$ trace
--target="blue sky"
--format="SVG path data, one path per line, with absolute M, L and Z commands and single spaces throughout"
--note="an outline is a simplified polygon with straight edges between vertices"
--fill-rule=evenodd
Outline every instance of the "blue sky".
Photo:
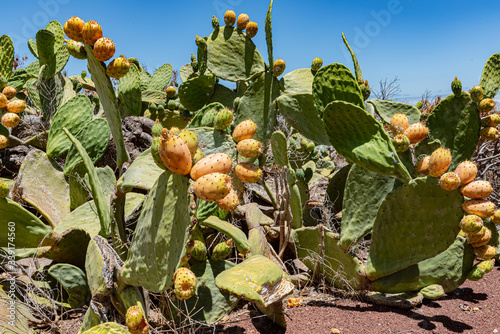
M 340 62 L 352 69 L 352 62 L 342 42 L 342 31 L 357 54 L 365 78 L 373 88 L 377 90 L 379 79 L 398 77 L 401 90 L 400 100 L 415 101 L 428 89 L 432 96 L 451 94 L 450 83 L 457 75 L 466 90 L 478 84 L 484 64 L 489 56 L 500 51 L 500 2 L 491 0 L 479 1 L 441 1 L 395 0 L 373 1 L 359 0 L 337 1 L 311 0 L 307 1 L 289 0 L 275 0 L 273 11 L 274 58 L 282 58 L 288 63 L 285 73 L 298 68 L 309 67 L 313 58 L 322 57 L 325 64 Z M 211 32 L 211 17 L 216 14 L 222 23 L 225 9 L 234 9 L 237 15 L 243 12 L 258 23 L 260 29 L 253 41 L 267 60 L 264 27 L 264 22 L 269 0 L 127 1 L 111 1 L 40 0 L 24 2 L 23 10 L 2 17 L 2 33 L 13 37 L 17 54 L 29 56 L 28 62 L 35 60 L 27 48 L 27 40 L 35 37 L 36 31 L 54 19 L 64 23 L 70 16 L 78 16 L 85 20 L 96 20 L 101 24 L 105 36 L 115 40 L 116 53 L 138 58 L 151 71 L 165 63 L 171 63 L 176 70 L 190 61 L 190 53 L 196 53 L 195 35 L 208 36 Z M 67 66 L 68 74 L 79 74 L 86 66 L 86 62 L 72 58 Z

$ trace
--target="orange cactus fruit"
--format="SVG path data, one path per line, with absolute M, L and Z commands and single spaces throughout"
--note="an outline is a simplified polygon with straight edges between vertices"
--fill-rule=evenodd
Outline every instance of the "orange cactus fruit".
M 461 188 L 461 193 L 465 196 L 474 199 L 480 199 L 490 196 L 493 191 L 493 189 L 491 185 L 488 181 L 478 180 L 479 181 L 474 181 L 470 183 L 469 183 Z
M 465 185 L 471 182 L 476 178 L 477 172 L 478 172 L 477 167 L 473 162 L 469 161 L 464 161 L 459 164 L 455 170 L 455 171 L 460 177 L 461 181 L 461 185 Z
M 411 125 L 402 133 L 407 136 L 410 142 L 410 144 L 416 144 L 420 142 L 426 138 L 430 130 L 421 123 L 415 123 Z
M 443 148 L 438 148 L 431 154 L 429 162 L 429 175 L 433 177 L 438 177 L 445 173 L 449 167 L 451 163 L 452 156 L 450 150 Z
M 230 157 L 225 153 L 215 153 L 207 156 L 203 158 L 196 163 L 191 170 L 190 174 L 191 178 L 195 181 L 201 177 L 213 173 L 218 173 L 229 174 L 232 168 L 232 162 Z

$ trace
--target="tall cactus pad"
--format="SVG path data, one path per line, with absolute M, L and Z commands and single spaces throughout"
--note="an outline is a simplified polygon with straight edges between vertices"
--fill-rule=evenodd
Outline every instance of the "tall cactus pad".
M 428 119 L 426 124 L 430 131 L 429 136 L 433 139 L 439 139 L 443 147 L 450 149 L 452 154 L 451 170 L 457 167 L 459 163 L 472 157 L 479 139 L 479 133 L 481 125 L 480 118 L 476 108 L 476 104 L 472 103 L 470 96 L 466 93 L 459 96 L 452 94 L 440 102 L 434 109 Z
M 312 94 L 304 93 L 293 93 L 291 94 L 282 94 L 277 100 L 279 112 L 285 117 L 290 126 L 294 127 L 297 131 L 307 138 L 313 140 L 316 144 L 329 145 L 329 141 L 327 133 L 322 125 L 322 121 L 318 114 L 314 105 Z
M 228 222 L 222 220 L 214 216 L 210 216 L 202 222 L 202 225 L 212 228 L 222 233 L 227 237 L 233 240 L 237 248 L 240 253 L 245 254 L 250 251 L 250 245 L 246 236 L 244 232 L 240 229 L 234 225 Z
M 127 284 L 135 286 L 141 286 L 148 290 L 155 292 L 161 292 L 169 288 L 172 282 L 174 272 L 179 263 L 183 249 L 187 239 L 187 229 L 190 223 L 188 190 L 190 182 L 185 177 L 165 171 L 158 179 L 149 194 L 144 204 L 126 261 L 122 271 L 122 276 Z
M 443 286 L 445 292 L 451 292 L 462 284 L 466 279 L 468 274 L 473 267 L 474 257 L 472 246 L 468 244 L 465 238 L 461 236 L 457 236 L 453 244 L 443 252 L 431 258 L 425 260 L 385 277 L 375 280 L 370 288 L 375 291 L 394 293 L 409 291 L 418 291 L 423 288 L 432 284 L 438 284 Z
M 269 64 L 273 64 L 274 62 L 273 57 L 273 53 L 272 32 L 272 12 L 273 0 L 271 0 L 268 9 L 266 16 L 265 24 L 266 40 L 267 47 L 268 53 L 268 58 Z
M 192 78 L 182 83 L 179 87 L 178 93 L 180 102 L 187 110 L 191 111 L 195 111 L 203 107 L 207 103 L 215 88 L 215 77 L 210 74 Z
M 387 100 L 370 99 L 366 102 L 373 105 L 376 112 L 384 122 L 390 124 L 391 119 L 394 114 L 403 114 L 407 116 L 410 125 L 416 123 L 420 121 L 421 114 L 419 110 L 414 106 L 409 104 Z
M 345 65 L 338 63 L 334 63 L 324 67 L 319 70 L 314 77 L 313 84 L 313 92 L 314 102 L 318 113 L 322 118 L 327 105 L 333 101 L 342 101 L 350 103 L 364 110 L 364 100 L 359 85 L 350 70 Z
M 371 281 L 388 275 L 434 256 L 448 248 L 454 241 L 460 229 L 458 224 L 464 214 L 461 208 L 463 198 L 459 191 L 445 191 L 439 186 L 439 182 L 435 177 L 417 178 L 412 182 L 397 189 L 386 197 L 379 210 L 374 225 L 372 239 L 366 271 L 366 275 Z
M 363 277 L 363 267 L 359 259 L 349 254 L 344 252 L 338 243 L 338 237 L 334 235 L 331 231 L 324 229 L 323 233 L 324 247 L 321 256 L 319 254 L 319 245 L 322 241 L 318 227 L 305 227 L 292 231 L 291 237 L 293 241 L 293 249 L 300 260 L 309 268 L 313 270 L 317 261 L 319 261 L 318 272 L 329 282 L 338 288 L 346 288 L 358 290 L 363 288 L 363 283 L 365 280 Z
M 397 178 L 406 183 L 412 178 L 399 158 L 390 138 L 382 125 L 364 110 L 357 106 L 347 102 L 341 101 L 334 101 L 327 106 L 324 113 L 324 124 L 331 143 L 339 153 L 349 161 L 353 162 L 369 170 Z
M 271 147 L 275 164 L 282 168 L 288 165 L 288 156 L 287 141 L 286 137 L 284 133 L 280 131 L 275 131 L 271 137 Z
M 359 240 L 372 230 L 379 207 L 389 193 L 392 192 L 398 182 L 393 178 L 366 169 L 354 164 L 349 173 L 346 184 L 344 194 L 341 227 L 341 231 L 339 245 L 345 249 L 349 249 L 355 245 Z
M 51 266 L 48 270 L 48 274 L 58 281 L 64 289 L 68 295 L 68 302 L 72 308 L 76 308 L 81 307 L 89 301 L 91 297 L 85 273 L 79 268 L 73 265 L 65 263 L 61 263 Z
M 229 27 L 225 26 L 214 30 L 207 40 L 208 60 L 208 68 L 213 74 L 222 79 L 235 82 L 238 81 L 248 81 L 265 71 L 264 60 L 254 44 L 250 38 L 246 37 L 242 31 L 233 27 Z
M 157 166 L 153 159 L 150 148 L 140 154 L 129 167 L 125 173 L 121 176 L 117 183 L 117 186 L 121 192 L 130 192 L 135 188 L 149 191 L 152 187 L 158 178 L 164 171 L 164 170 Z
M 118 85 L 118 96 L 122 104 L 126 111 L 126 115 L 138 116 L 141 115 L 142 107 L 141 84 L 141 78 L 140 71 L 135 65 L 131 65 L 129 70 L 126 75 L 120 78 Z
M 212 128 L 206 127 L 200 127 L 198 128 L 191 128 L 190 130 L 194 131 L 198 136 L 198 148 L 203 152 L 205 156 L 216 153 L 224 153 L 228 154 L 231 159 L 235 161 L 237 151 L 236 151 L 234 143 L 230 135 L 224 132 L 216 130 Z
M 312 94 L 312 86 L 314 78 L 314 75 L 310 68 L 304 68 L 295 70 L 284 75 L 280 80 L 280 85 L 282 90 L 286 93 L 307 93 Z
M 49 157 L 55 157 L 67 151 L 71 147 L 71 143 L 64 133 L 63 128 L 66 128 L 70 133 L 75 134 L 82 129 L 85 124 L 92 120 L 93 111 L 92 106 L 88 97 L 84 95 L 77 95 L 65 103 L 58 109 L 51 122 L 51 127 L 48 138 L 46 152 Z
M 273 131 L 276 120 L 276 112 L 272 102 L 279 96 L 279 82 L 271 73 L 263 73 L 249 86 L 240 100 L 238 108 L 235 117 L 235 124 L 238 124 L 243 121 L 250 119 L 257 124 L 257 131 L 254 138 L 264 143 L 269 139 Z
M 14 45 L 11 38 L 7 35 L 2 35 L 0 38 L 0 74 L 8 81 L 12 73 L 14 62 Z
M 345 192 L 345 188 L 347 181 L 348 173 L 352 167 L 351 165 L 347 165 L 338 170 L 334 174 L 330 179 L 326 192 L 327 200 L 332 203 L 334 208 L 335 212 L 340 212 L 343 208 L 343 201 Z
M 497 94 L 500 88 L 500 53 L 496 53 L 491 56 L 487 61 L 484 67 L 479 85 L 483 88 L 484 98 L 494 98 Z
M 170 81 L 172 77 L 173 71 L 172 65 L 170 64 L 164 64 L 159 68 L 155 71 L 148 84 L 148 90 L 154 90 L 163 91 L 163 89 L 167 86 Z
M 345 45 L 349 51 L 351 55 L 353 62 L 354 68 L 355 70 L 356 80 L 363 80 L 363 78 L 360 66 L 357 59 L 356 55 L 348 43 L 348 42 L 345 36 L 344 37 L 344 33 L 342 33 L 342 38 Z
M 21 193 L 21 198 L 34 207 L 47 219 L 52 226 L 58 225 L 70 212 L 70 200 L 69 187 L 59 166 L 53 161 L 42 151 L 32 150 L 26 157 L 21 167 L 18 182 L 18 186 Z

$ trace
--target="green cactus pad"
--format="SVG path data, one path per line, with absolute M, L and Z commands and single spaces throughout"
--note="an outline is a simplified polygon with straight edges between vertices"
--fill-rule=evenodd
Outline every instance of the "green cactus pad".
M 213 92 L 215 88 L 215 77 L 210 74 L 205 75 L 189 79 L 180 85 L 178 91 L 178 95 L 181 103 L 187 110 L 191 111 L 195 111 L 202 108 L 208 101 Z
M 14 62 L 14 45 L 12 39 L 7 35 L 2 35 L 0 38 L 0 74 L 8 81 L 12 73 Z
M 492 222 L 491 218 L 487 218 L 483 220 L 483 225 L 491 231 L 491 238 L 489 242 L 487 244 L 494 247 L 497 247 L 499 242 L 499 231 L 496 225 Z
M 106 198 L 104 198 L 103 189 L 96 170 L 90 158 L 81 143 L 72 134 L 67 131 L 64 127 L 63 130 L 66 134 L 78 152 L 82 159 L 88 174 L 90 184 L 92 193 L 97 209 L 98 214 L 100 219 L 101 227 L 101 233 L 104 237 L 108 237 L 110 232 L 110 218 L 109 211 L 107 203 Z
M 342 38 L 345 45 L 350 53 L 352 58 L 355 71 L 356 80 L 359 81 L 359 80 L 363 80 L 363 78 L 360 66 L 357 59 L 356 55 L 348 43 L 348 42 L 343 32 L 342 34 Z
M 318 70 L 314 78 L 312 87 L 313 91 L 314 103 L 321 118 L 322 117 L 328 105 L 333 101 L 344 101 L 365 110 L 364 101 L 359 85 L 350 70 L 342 64 L 338 63 L 334 63 L 329 65 L 325 66 Z
M 407 292 L 391 294 L 387 293 L 374 291 L 367 294 L 366 297 L 368 301 L 374 304 L 385 306 L 398 308 L 403 309 L 409 309 L 417 306 L 422 304 L 424 296 L 419 292 Z
M 9 241 L 11 244 L 15 243 L 16 251 L 25 248 L 36 248 L 41 244 L 45 237 L 51 233 L 52 229 L 31 213 L 15 202 L 7 198 L 0 199 L 0 247 L 5 248 L 9 247 Z M 14 240 L 11 234 L 9 239 L 9 232 L 15 231 L 16 238 Z
M 139 69 L 141 84 L 140 88 L 143 92 L 147 89 L 149 85 L 149 81 L 150 81 L 152 76 L 151 75 L 150 73 L 141 69 Z
M 290 94 L 283 94 L 277 99 L 277 103 L 279 111 L 286 119 L 290 126 L 291 126 L 304 136 L 318 144 L 324 145 L 328 145 L 330 144 L 328 136 L 314 105 L 312 93 L 292 93 Z
M 426 124 L 430 131 L 428 136 L 432 139 L 439 139 L 443 147 L 450 149 L 452 154 L 452 160 L 450 170 L 455 169 L 459 163 L 472 157 L 479 139 L 480 123 L 480 118 L 476 108 L 476 104 L 472 103 L 470 96 L 462 93 L 459 97 L 452 94 L 441 101 L 433 110 L 428 119 Z
M 118 84 L 118 96 L 122 104 L 126 111 L 126 115 L 139 116 L 141 115 L 142 108 L 141 85 L 140 70 L 135 66 L 131 66 L 127 74 L 120 78 Z
M 240 229 L 234 225 L 228 222 L 222 220 L 214 216 L 210 216 L 202 222 L 202 225 L 212 228 L 222 233 L 227 237 L 233 240 L 235 245 L 237 249 L 240 253 L 244 254 L 248 253 L 250 249 L 250 245 L 246 236 L 244 232 Z
M 231 27 L 226 26 L 213 31 L 207 40 L 208 62 L 208 69 L 216 76 L 224 80 L 233 81 L 247 81 L 253 79 L 265 70 L 265 66 L 264 61 L 251 39 L 247 37 L 241 30 Z
M 374 225 L 372 239 L 366 271 L 367 277 L 373 280 L 386 276 L 418 262 L 430 258 L 447 249 L 454 241 L 460 229 L 458 223 L 464 214 L 461 207 L 463 198 L 459 191 L 444 191 L 439 185 L 439 179 L 430 177 L 416 179 L 408 184 L 397 189 L 388 195 L 380 207 Z
M 68 295 L 67 303 L 68 302 L 72 308 L 77 308 L 81 307 L 88 302 L 91 296 L 85 273 L 79 268 L 70 264 L 62 263 L 51 266 L 48 270 L 48 274 L 59 282 Z
M 191 63 L 190 63 L 181 67 L 179 71 L 179 75 L 182 82 L 185 82 L 190 79 L 197 76 L 198 75 L 194 73 Z
M 117 187 L 121 190 L 119 191 L 126 193 L 131 191 L 135 188 L 149 191 L 157 179 L 165 171 L 156 165 L 151 154 L 150 149 L 147 149 L 137 157 L 124 174 L 120 178 L 117 183 Z
M 342 101 L 334 101 L 327 106 L 324 113 L 324 119 L 325 127 L 330 139 L 330 143 L 334 146 L 338 153 L 345 157 L 349 161 L 353 162 L 369 170 L 400 179 L 404 182 L 408 182 L 412 178 L 399 158 L 390 138 L 382 125 L 364 110 L 350 103 Z
M 276 164 L 281 168 L 288 165 L 288 156 L 287 141 L 286 137 L 284 133 L 280 131 L 275 131 L 271 136 L 271 147 L 275 164 Z
M 109 271 L 111 257 L 109 259 L 100 251 L 108 248 L 104 245 L 106 241 L 98 236 L 91 239 L 88 245 L 86 253 L 85 268 L 89 288 L 92 296 L 106 297 L 111 294 L 112 284 L 112 280 L 109 279 L 113 277 L 113 273 Z
M 303 221 L 303 208 L 302 197 L 300 189 L 297 184 L 292 184 L 294 185 L 289 185 L 290 189 L 290 209 L 292 216 L 292 228 L 297 229 L 302 227 Z
M 284 75 L 280 80 L 280 84 L 281 88 L 285 94 L 294 93 L 301 93 L 312 94 L 312 88 L 314 77 L 314 75 L 310 68 L 303 68 L 295 70 Z
M 59 166 L 53 161 L 42 151 L 32 150 L 26 157 L 21 166 L 18 184 L 22 199 L 37 209 L 52 226 L 55 226 L 61 222 L 70 211 L 69 192 L 69 187 Z
M 215 284 L 215 278 L 221 273 L 234 267 L 234 263 L 227 261 L 214 261 L 208 260 L 205 262 L 198 262 L 192 265 L 190 269 L 196 276 L 198 282 L 196 291 L 194 296 L 186 301 L 186 305 L 181 305 L 184 314 L 189 314 L 195 320 L 200 321 L 209 325 L 215 323 L 228 314 L 235 307 L 239 300 L 228 292 L 221 292 Z M 182 316 L 179 320 L 182 322 L 186 318 Z
M 269 64 L 273 64 L 274 62 L 273 57 L 273 53 L 272 32 L 272 12 L 273 0 L 271 0 L 268 9 L 266 16 L 265 22 L 265 26 L 266 40 L 268 55 Z
M 234 103 L 235 98 L 239 97 L 238 96 L 234 91 L 220 84 L 216 84 L 215 87 L 214 91 L 207 103 L 210 104 L 215 102 L 219 102 L 220 103 L 229 109 L 234 110 L 235 110 Z
M 100 324 L 100 319 L 98 315 L 93 311 L 92 307 L 89 307 L 86 312 L 82 321 L 82 324 L 78 332 L 78 334 L 82 334 L 83 333 L 91 328 Z
M 51 242 L 51 246 L 41 247 L 37 250 L 37 257 L 44 257 L 59 262 L 69 263 L 82 268 L 85 262 L 85 255 L 88 244 L 90 240 L 90 236 L 83 230 L 77 228 L 73 228 L 63 232 L 62 234 L 53 233 L 50 237 Z
M 430 140 L 428 136 L 427 138 L 415 145 L 415 157 L 417 157 L 417 159 L 422 155 L 429 155 L 429 156 L 437 149 L 441 147 L 442 147 L 442 145 L 439 139 Z
M 148 83 L 148 90 L 156 90 L 161 91 L 167 86 L 170 81 L 172 77 L 173 71 L 172 65 L 167 63 L 163 65 L 155 71 Z
M 293 291 L 293 284 L 286 278 L 284 273 L 281 268 L 268 258 L 260 255 L 254 255 L 230 269 L 224 271 L 217 276 L 215 280 L 216 286 L 223 292 L 229 292 L 241 299 L 260 303 L 267 307 L 272 303 L 280 300 Z
M 82 333 L 83 334 L 130 334 L 126 326 L 120 325 L 116 323 L 111 322 L 107 322 L 96 326 Z
M 5 334 L 30 333 L 31 329 L 30 330 L 29 322 L 36 322 L 37 320 L 31 313 L 29 308 L 22 302 L 16 298 L 12 299 L 9 296 L 4 290 L 6 288 L 3 284 L 0 288 L 0 313 L 6 316 L 0 321 L 0 325 Z M 11 311 L 14 317 L 15 321 L 11 321 L 9 316 Z
M 32 39 L 28 39 L 27 46 L 28 44 L 28 48 L 35 58 L 39 59 L 38 52 L 38 48 L 35 41 Z
M 28 80 L 33 79 L 34 79 L 32 75 L 22 68 L 17 68 L 13 73 L 10 79 L 9 80 L 8 84 L 16 89 L 16 91 L 19 91 L 23 89 Z
M 129 161 L 129 156 L 125 146 L 121 124 L 121 119 L 116 97 L 112 84 L 109 78 L 106 74 L 106 69 L 95 57 L 91 46 L 85 44 L 85 49 L 87 53 L 87 62 L 88 68 L 92 76 L 92 80 L 95 82 L 100 101 L 104 110 L 114 141 L 117 153 L 116 162 L 118 167 L 122 166 L 123 163 Z
M 56 46 L 56 39 L 54 33 L 46 29 L 42 29 L 37 32 L 36 36 L 36 40 L 38 51 L 40 66 L 47 65 L 47 70 L 43 74 L 44 78 L 48 79 L 52 77 L 56 74 L 56 51 L 58 50 Z
M 317 227 L 306 227 L 293 230 L 291 236 L 293 243 L 293 249 L 298 257 L 309 269 L 313 270 L 318 260 L 319 262 L 318 271 L 325 279 L 336 287 L 341 288 L 348 288 L 358 290 L 362 288 L 364 280 L 363 275 L 363 267 L 361 263 L 357 258 L 345 253 L 338 243 L 339 238 L 326 228 L 324 230 L 324 249 L 320 259 L 319 254 L 320 234 Z
M 421 112 L 414 106 L 409 104 L 387 100 L 370 99 L 370 100 L 366 102 L 373 105 L 376 112 L 384 122 L 390 124 L 391 119 L 394 114 L 403 114 L 407 116 L 410 125 L 416 123 L 420 122 Z
M 257 132 L 253 138 L 264 143 L 269 139 L 273 131 L 276 120 L 276 111 L 273 105 L 273 101 L 279 96 L 279 83 L 275 77 L 269 73 L 265 73 L 260 76 L 249 86 L 240 100 L 238 108 L 235 114 L 235 124 L 238 124 L 243 121 L 250 119 L 257 124 Z
M 206 219 L 214 214 L 218 209 L 219 208 L 216 202 L 211 202 L 205 201 L 201 199 L 198 199 L 198 205 L 196 211 L 196 217 L 201 224 L 205 219 Z
M 75 134 L 75 136 L 81 143 L 89 155 L 89 156 L 94 164 L 102 157 L 107 148 L 110 136 L 110 130 L 106 119 L 101 118 L 99 119 L 94 119 L 83 126 L 80 131 Z M 76 165 L 82 161 L 82 160 L 74 147 L 71 147 L 67 155 L 64 169 L 64 173 L 67 175 Z
M 420 292 L 424 297 L 425 298 L 434 300 L 435 299 L 439 299 L 444 296 L 445 292 L 442 286 L 438 284 L 433 284 L 421 289 Z
M 198 111 L 189 124 L 188 128 L 207 127 L 213 127 L 214 123 L 214 119 L 216 114 L 221 111 L 224 110 L 225 106 L 218 102 L 213 102 L 206 105 Z
M 203 127 L 189 129 L 193 131 L 198 135 L 198 148 L 203 152 L 205 156 L 215 153 L 224 153 L 228 154 L 230 158 L 234 161 L 237 153 L 232 137 L 224 132 L 215 130 L 213 128 Z
M 378 209 L 385 198 L 400 182 L 395 179 L 363 168 L 357 165 L 353 165 L 348 175 L 345 187 L 343 202 L 341 229 L 339 244 L 343 249 L 349 249 L 353 246 L 367 234 L 372 230 L 376 217 Z
M 184 177 L 165 170 L 160 176 L 151 190 L 143 206 L 129 251 L 127 260 L 122 270 L 122 275 L 125 282 L 130 285 L 143 287 L 151 291 L 158 292 L 165 291 L 172 283 L 174 272 L 179 263 L 182 251 L 187 240 L 187 229 L 190 223 L 188 190 L 190 181 Z
M 258 205 L 255 203 L 251 203 L 247 205 L 246 206 L 246 211 L 245 218 L 246 218 L 249 229 L 254 228 L 260 226 L 272 226 L 274 223 L 274 219 L 271 218 L 267 216 L 260 210 Z
M 382 292 L 394 293 L 408 291 L 418 291 L 427 286 L 434 284 L 438 284 L 442 286 L 445 292 L 451 292 L 460 286 L 466 279 L 468 274 L 473 267 L 474 257 L 473 250 L 464 237 L 457 236 L 451 246 L 441 253 L 435 256 L 424 260 L 392 274 L 378 279 L 373 282 L 370 289 Z
M 149 102 L 153 102 L 157 104 L 163 104 L 163 106 L 166 102 L 164 101 L 167 100 L 167 96 L 165 92 L 154 90 L 143 90 L 141 94 L 142 102 L 143 103 L 149 104 Z
M 47 155 L 50 157 L 55 157 L 69 150 L 71 143 L 64 133 L 63 128 L 68 129 L 72 134 L 76 134 L 86 124 L 92 120 L 93 110 L 90 101 L 86 95 L 77 95 L 65 103 L 58 109 L 51 122 L 51 127 L 48 138 L 47 145 Z
M 55 233 L 62 233 L 67 230 L 71 228 L 79 228 L 85 230 L 89 234 L 91 238 L 99 234 L 101 227 L 99 219 L 94 202 L 92 200 L 81 205 L 71 212 L 69 214 L 60 224 L 58 224 L 54 230 Z
M 484 98 L 494 98 L 497 94 L 500 88 L 500 53 L 496 53 L 491 56 L 487 61 L 483 69 L 483 70 L 479 85 L 483 88 Z

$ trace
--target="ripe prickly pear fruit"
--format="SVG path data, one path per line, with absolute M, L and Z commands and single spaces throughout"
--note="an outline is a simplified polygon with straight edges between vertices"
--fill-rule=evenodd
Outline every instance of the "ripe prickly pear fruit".
M 497 225 L 500 225 L 500 209 L 498 210 L 496 210 L 491 218 L 493 223 Z
M 8 145 L 8 138 L 6 136 L 2 135 L 0 135 L 0 149 L 3 149 L 7 147 Z
M 259 167 L 252 163 L 242 162 L 244 163 L 239 163 L 235 168 L 235 172 L 237 177 L 242 181 L 248 183 L 255 183 L 260 181 L 262 175 L 262 171 Z
M 489 272 L 493 269 L 493 261 L 487 260 L 485 260 L 480 262 L 473 266 L 472 270 L 469 273 L 467 277 L 469 280 L 476 281 L 484 277 L 485 274 Z
M 443 174 L 440 179 L 440 185 L 443 190 L 447 191 L 451 191 L 455 190 L 460 186 L 461 182 L 459 175 L 454 172 L 450 172 Z
M 235 190 L 231 189 L 228 195 L 226 195 L 223 199 L 215 201 L 219 208 L 225 211 L 230 212 L 234 210 L 240 203 L 238 196 Z
M 192 168 L 190 174 L 191 178 L 195 181 L 201 177 L 212 173 L 216 173 L 229 174 L 232 168 L 232 162 L 230 157 L 225 153 L 215 153 L 207 156 L 198 161 Z
M 89 45 L 93 46 L 97 40 L 103 37 L 102 33 L 102 29 L 101 27 L 97 22 L 93 21 L 89 21 L 84 24 L 82 31 L 82 35 L 83 41 L 84 42 Z
M 285 61 L 282 59 L 278 59 L 274 62 L 273 67 L 273 74 L 275 77 L 279 77 L 285 71 L 286 65 Z
M 175 127 L 172 127 L 168 130 L 166 130 L 168 133 L 174 135 L 180 132 L 180 129 L 179 128 L 174 126 Z M 163 134 L 165 131 L 164 129 Z
M 415 144 L 419 142 L 420 142 L 426 138 L 429 132 L 429 129 L 419 122 L 420 123 L 415 123 L 411 125 L 405 130 L 403 134 L 407 136 L 410 141 L 410 144 Z
M 496 248 L 489 245 L 485 245 L 483 246 L 478 248 L 474 248 L 474 255 L 479 258 L 486 260 L 492 259 L 496 254 Z
M 223 199 L 230 191 L 231 187 L 231 183 L 230 178 L 227 174 L 219 173 L 212 173 L 203 176 L 197 179 L 194 184 L 194 192 L 196 196 L 206 201 L 213 202 L 217 200 Z
M 159 167 L 164 170 L 167 170 L 167 168 L 163 162 L 159 153 L 159 150 L 161 141 L 161 137 L 153 137 L 152 142 L 151 148 L 151 152 L 153 159 L 158 167 Z
M 500 134 L 499 130 L 495 127 L 486 127 L 482 129 L 481 128 L 480 134 L 481 138 L 485 139 L 486 140 L 496 140 L 500 138 Z
M 461 185 L 464 185 L 469 183 L 473 181 L 475 178 L 478 172 L 477 167 L 473 162 L 469 161 L 462 161 L 457 167 L 455 171 L 460 177 L 461 181 Z
M 475 86 L 471 89 L 470 94 L 471 98 L 473 102 L 478 103 L 482 100 L 483 96 L 483 88 L 480 86 Z
M 500 115 L 496 113 L 489 115 L 482 120 L 481 125 L 485 127 L 495 127 L 499 125 L 500 125 Z
M 485 98 L 480 101 L 478 107 L 479 112 L 483 113 L 487 113 L 494 109 L 494 108 L 496 104 L 494 100 L 490 98 Z
M 430 156 L 426 156 L 422 158 L 416 163 L 416 164 L 414 168 L 416 175 L 420 177 L 423 176 L 425 176 L 429 174 L 429 166 Z
M 210 22 L 212 22 L 212 26 L 214 30 L 219 28 L 220 25 L 219 22 L 218 18 L 213 15 L 212 21 Z
M 245 30 L 246 27 L 249 21 L 249 17 L 247 14 L 243 13 L 239 15 L 237 19 L 237 28 L 241 30 Z
M 93 52 L 97 60 L 102 61 L 106 61 L 112 58 L 115 52 L 115 46 L 112 40 L 106 37 L 101 37 L 101 38 L 97 40 L 94 44 Z
M 442 175 L 449 167 L 451 163 L 451 154 L 450 150 L 443 148 L 438 148 L 431 154 L 429 162 L 429 175 L 433 177 L 438 177 Z
M 246 33 L 247 37 L 251 38 L 255 37 L 258 31 L 258 27 L 257 23 L 253 21 L 249 21 L 246 26 Z
M 127 311 L 125 319 L 125 322 L 129 332 L 132 334 L 149 334 L 149 326 L 146 318 L 143 311 L 140 306 L 135 305 L 130 307 Z
M 467 237 L 468 241 L 471 245 L 471 246 L 475 248 L 484 246 L 485 245 L 491 240 L 492 235 L 491 230 L 483 226 L 483 227 L 480 232 L 473 234 L 468 234 Z
M 178 268 L 174 274 L 174 292 L 176 296 L 179 300 L 185 300 L 190 298 L 195 294 L 197 281 L 195 274 L 192 271 L 184 267 L 180 267 L 182 268 Z
M 452 91 L 456 96 L 460 96 L 462 92 L 462 85 L 461 81 L 456 78 L 458 77 L 455 77 L 455 79 L 452 83 L 451 85 Z
M 490 196 L 493 191 L 493 189 L 491 185 L 488 181 L 478 180 L 479 181 L 474 181 L 466 185 L 461 188 L 461 193 L 465 196 L 474 199 L 480 199 Z
M 247 139 L 240 141 L 237 145 L 237 149 L 238 153 L 244 157 L 249 158 L 253 158 L 259 156 L 262 152 L 262 145 L 260 141 L 253 139 Z
M 162 132 L 162 137 L 160 142 L 159 153 L 162 160 L 166 167 L 173 172 L 180 175 L 185 175 L 189 173 L 191 169 L 192 163 L 191 155 L 188 147 L 184 141 L 177 136 L 168 133 L 165 128 Z
M 251 120 L 245 120 L 237 125 L 234 130 L 232 136 L 233 140 L 237 143 L 245 139 L 251 139 L 255 135 L 257 128 L 257 127 L 256 123 Z
M 7 97 L 2 93 L 0 93 L 0 109 L 6 107 L 8 103 L 9 102 Z
M 178 137 L 182 139 L 186 144 L 187 145 L 192 156 L 195 154 L 198 148 L 198 135 L 194 131 L 183 129 L 178 135 Z
M 106 70 L 106 74 L 110 77 L 117 79 L 119 79 L 127 74 L 130 69 L 131 64 L 130 63 L 125 57 L 121 56 L 111 61 Z
M 406 115 L 404 114 L 394 114 L 391 119 L 390 123 L 391 131 L 392 131 L 394 135 L 403 134 L 405 131 L 409 126 L 409 121 Z
M 7 183 L 1 180 L 0 181 L 0 199 L 6 198 L 8 195 L 10 191 L 9 187 Z
M 193 169 L 199 161 L 204 158 L 204 153 L 199 149 L 198 148 L 193 156 L 192 154 L 192 159 Z
M 191 251 L 191 258 L 197 261 L 202 261 L 204 262 L 207 258 L 207 249 L 205 243 L 199 240 L 194 240 L 194 245 Z
M 311 70 L 313 71 L 317 71 L 321 68 L 323 64 L 323 60 L 321 58 L 317 57 L 313 59 L 311 66 Z
M 14 98 L 17 92 L 15 88 L 11 86 L 7 86 L 3 88 L 2 93 L 8 98 L 6 99 L 10 99 Z
M 489 201 L 482 199 L 470 199 L 472 200 L 467 200 L 463 202 L 462 206 L 463 210 L 469 214 L 473 214 L 478 216 L 482 218 L 487 218 L 491 217 L 494 213 L 495 209 L 495 204 Z
M 72 40 L 67 40 L 66 47 L 70 55 L 77 59 L 87 59 L 87 54 L 84 47 L 83 43 Z
M 20 122 L 20 118 L 17 114 L 8 112 L 9 113 L 5 113 L 1 118 L 1 122 L 5 127 L 10 128 L 17 126 Z
M 231 254 L 233 247 L 234 243 L 233 243 L 232 239 L 226 240 L 228 241 L 218 243 L 214 248 L 212 252 L 211 258 L 213 261 L 217 261 L 222 260 L 226 258 Z
M 15 113 L 20 113 L 24 111 L 26 107 L 26 102 L 23 100 L 15 100 L 9 102 L 6 107 L 8 112 Z
M 63 27 L 64 33 L 71 39 L 78 42 L 84 42 L 82 34 L 83 29 L 85 22 L 80 18 L 75 16 L 73 17 L 72 17 L 66 21 Z
M 483 227 L 483 221 L 479 216 L 475 215 L 465 215 L 460 222 L 460 226 L 461 230 L 468 234 L 473 233 L 478 233 Z
M 224 21 L 226 26 L 231 27 L 233 26 L 236 21 L 236 17 L 235 12 L 231 10 L 227 10 L 224 15 Z
M 215 117 L 214 121 L 214 125 L 215 129 L 219 130 L 223 130 L 230 126 L 233 120 L 233 116 L 234 116 L 233 112 L 227 108 L 222 109 L 224 110 L 219 111 Z
M 175 87 L 173 85 L 169 85 L 166 89 L 166 93 L 167 97 L 171 99 L 174 98 L 175 98 L 177 92 Z
M 403 134 L 397 134 L 393 139 L 393 144 L 397 152 L 403 152 L 407 151 L 410 145 L 410 142 L 408 138 Z

